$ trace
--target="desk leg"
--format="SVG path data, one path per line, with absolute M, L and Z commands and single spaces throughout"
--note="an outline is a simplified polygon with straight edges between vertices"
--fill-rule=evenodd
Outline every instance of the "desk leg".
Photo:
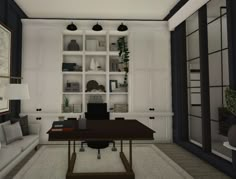
M 130 164 L 130 171 L 132 171 L 132 140 L 129 140 L 129 150 Z
M 123 152 L 123 140 L 121 140 L 121 152 Z
M 70 158 L 71 154 L 70 147 L 70 141 L 68 141 L 68 172 L 70 169 Z
M 75 141 L 73 141 L 73 153 L 75 153 Z

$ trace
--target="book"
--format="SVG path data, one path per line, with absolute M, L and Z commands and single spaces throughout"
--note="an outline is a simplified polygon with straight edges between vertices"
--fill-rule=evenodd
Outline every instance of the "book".
M 63 131 L 63 128 L 52 128 L 51 131 Z
M 63 126 L 63 124 L 56 124 L 52 127 L 57 128 L 62 128 Z

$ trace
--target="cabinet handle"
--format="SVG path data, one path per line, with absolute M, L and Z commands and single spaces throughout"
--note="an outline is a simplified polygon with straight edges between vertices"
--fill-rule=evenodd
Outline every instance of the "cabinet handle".
M 156 118 L 154 117 L 150 117 L 148 118 L 154 120 Z
M 37 108 L 36 111 L 42 111 L 42 109 L 41 108 Z
M 154 108 L 149 108 L 150 111 L 154 111 Z
M 37 117 L 36 120 L 41 120 L 42 118 L 41 117 Z

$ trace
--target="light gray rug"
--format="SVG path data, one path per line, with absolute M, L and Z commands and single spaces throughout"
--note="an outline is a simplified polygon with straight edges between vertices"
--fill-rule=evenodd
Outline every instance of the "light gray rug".
M 134 145 L 133 150 L 133 169 L 135 174 L 135 178 L 138 179 L 191 179 L 193 178 L 169 158 L 154 145 L 149 145 L 145 144 L 143 145 Z M 67 148 L 64 146 L 43 146 L 27 163 L 17 174 L 13 179 L 65 179 L 67 168 Z M 79 149 L 77 147 L 77 158 L 74 169 L 74 172 L 117 172 L 124 171 L 123 165 L 119 156 L 119 152 L 112 152 L 110 147 L 101 151 L 101 159 L 97 161 L 97 151 L 86 147 L 84 152 L 78 152 Z M 124 152 L 128 160 L 129 158 L 128 151 L 128 147 L 124 146 Z

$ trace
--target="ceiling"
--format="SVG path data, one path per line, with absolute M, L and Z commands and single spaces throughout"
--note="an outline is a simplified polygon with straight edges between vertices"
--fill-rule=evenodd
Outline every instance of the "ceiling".
M 162 20 L 169 12 L 179 0 L 14 0 L 24 12 L 31 18 L 77 18 L 100 19 L 158 19 Z

